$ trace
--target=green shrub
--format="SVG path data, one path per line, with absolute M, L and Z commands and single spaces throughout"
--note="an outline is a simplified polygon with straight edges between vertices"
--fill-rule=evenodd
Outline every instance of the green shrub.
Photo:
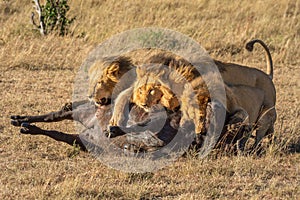
M 40 5 L 40 4 L 39 0 L 34 0 L 36 11 L 38 13 L 39 17 L 39 24 L 35 23 L 34 18 L 34 13 L 32 13 L 32 21 L 35 26 L 39 29 L 42 35 L 45 35 L 51 33 L 56 33 L 60 35 L 61 36 L 67 35 L 69 32 L 69 27 L 71 24 L 75 19 L 75 17 L 74 17 L 70 19 L 67 18 L 67 12 L 68 12 L 70 8 L 68 4 L 68 0 L 46 0 L 46 2 L 44 5 Z

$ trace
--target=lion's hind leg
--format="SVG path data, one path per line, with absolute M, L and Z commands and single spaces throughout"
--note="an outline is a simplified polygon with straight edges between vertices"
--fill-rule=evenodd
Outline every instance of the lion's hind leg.
M 262 113 L 259 118 L 257 122 L 257 129 L 255 135 L 255 142 L 253 146 L 253 150 L 257 151 L 258 155 L 261 150 L 261 143 L 262 139 L 269 135 L 273 134 L 274 130 L 274 124 L 276 120 L 276 111 L 274 107 L 267 110 L 262 111 Z

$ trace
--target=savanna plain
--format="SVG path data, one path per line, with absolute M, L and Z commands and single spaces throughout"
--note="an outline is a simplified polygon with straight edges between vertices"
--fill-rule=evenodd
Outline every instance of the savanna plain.
M 0 5 L 0 120 L 0 199 L 296 199 L 300 199 L 300 137 L 299 133 L 300 123 L 300 4 L 299 0 L 218 1 L 214 0 L 178 1 L 115 1 L 77 0 L 69 1 L 70 9 L 68 16 L 77 18 L 70 28 L 70 34 L 63 37 L 53 34 L 42 37 L 30 22 L 30 15 L 33 10 L 31 1 L 23 1 L 1 0 Z M 228 155 L 221 152 L 213 152 L 203 160 L 192 156 L 182 157 L 171 165 L 152 173 L 136 174 L 119 171 L 106 166 L 90 154 L 78 151 L 78 149 L 42 136 L 21 135 L 19 129 L 10 125 L 10 115 L 17 114 L 27 115 L 40 114 L 59 109 L 66 102 L 72 100 L 73 82 L 79 68 L 90 51 L 103 41 L 118 33 L 135 28 L 150 27 L 169 28 L 182 33 L 199 42 L 213 58 L 228 62 L 233 62 L 266 70 L 266 61 L 261 47 L 256 47 L 251 54 L 244 49 L 246 42 L 255 38 L 260 38 L 269 46 L 274 62 L 274 81 L 277 92 L 277 102 L 276 106 L 278 117 L 275 126 L 275 135 L 277 139 L 262 156 L 250 155 Z M 41 128 L 72 133 L 76 131 L 71 121 L 46 124 L 38 124 Z

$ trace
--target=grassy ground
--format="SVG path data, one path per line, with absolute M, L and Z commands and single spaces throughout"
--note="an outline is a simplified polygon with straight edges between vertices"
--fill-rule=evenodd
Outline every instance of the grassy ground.
M 71 10 L 69 14 L 77 17 L 71 28 L 73 34 L 66 37 L 60 37 L 53 35 L 42 37 L 35 31 L 30 23 L 30 14 L 32 10 L 31 2 L 4 0 L 0 2 L 0 92 L 1 96 L 0 105 L 0 165 L 2 172 L 0 176 L 0 199 L 46 199 L 50 198 L 63 199 L 233 199 L 300 199 L 300 138 L 299 134 L 300 122 L 299 96 L 300 92 L 300 0 L 282 1 L 278 0 L 250 1 L 209 1 L 201 0 L 188 3 L 181 1 L 174 2 L 170 0 L 162 1 L 100 1 L 88 0 L 70 1 Z M 68 100 L 72 99 L 72 88 L 75 75 L 85 57 L 95 46 L 113 35 L 129 29 L 147 26 L 162 27 L 175 30 L 187 35 L 198 41 L 213 57 L 225 61 L 241 63 L 265 70 L 265 60 L 260 47 L 252 53 L 247 53 L 244 49 L 245 43 L 253 38 L 259 38 L 265 41 L 270 47 L 274 62 L 274 81 L 277 91 L 277 105 L 278 119 L 275 126 L 275 134 L 280 140 L 268 149 L 266 154 L 258 159 L 254 156 L 208 157 L 202 160 L 195 158 L 182 158 L 173 165 L 152 174 L 129 174 L 109 168 L 87 153 L 76 154 L 74 148 L 41 136 L 20 135 L 18 129 L 10 125 L 9 116 L 13 114 L 39 114 L 58 109 Z M 43 128 L 60 130 L 71 133 L 75 131 L 72 122 L 39 125 Z

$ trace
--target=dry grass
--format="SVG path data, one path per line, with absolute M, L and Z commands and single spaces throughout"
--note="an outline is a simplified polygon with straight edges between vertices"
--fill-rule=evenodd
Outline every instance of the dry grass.
M 5 0 L 0 2 L 0 79 L 1 96 L 0 105 L 1 112 L 0 137 L 0 166 L 2 170 L 0 177 L 0 199 L 46 199 L 50 198 L 63 199 L 224 199 L 300 199 L 300 149 L 299 124 L 300 112 L 299 107 L 300 81 L 300 0 L 285 1 L 275 0 L 256 1 L 254 4 L 249 1 L 209 1 L 201 0 L 190 3 L 183 1 L 174 2 L 170 0 L 145 2 L 141 1 L 71 1 L 70 16 L 78 16 L 72 27 L 73 35 L 63 38 L 51 35 L 43 38 L 33 29 L 28 19 L 32 8 L 30 2 Z M 275 134 L 280 140 L 268 149 L 266 154 L 260 158 L 253 156 L 210 157 L 200 160 L 193 158 L 182 158 L 173 165 L 152 174 L 129 174 L 111 169 L 84 152 L 74 157 L 74 148 L 41 136 L 20 135 L 18 129 L 10 125 L 9 116 L 13 114 L 35 114 L 48 112 L 58 108 L 71 99 L 73 79 L 79 67 L 89 51 L 104 40 L 117 33 L 133 28 L 147 26 L 162 27 L 175 30 L 185 34 L 198 41 L 216 58 L 226 61 L 232 61 L 249 65 L 265 70 L 265 61 L 260 48 L 252 53 L 247 53 L 243 48 L 247 40 L 254 38 L 260 38 L 270 46 L 275 64 L 274 80 L 277 90 L 277 104 L 278 118 L 275 128 Z M 39 125 L 43 128 L 59 130 L 70 133 L 74 132 L 73 124 L 69 122 Z

